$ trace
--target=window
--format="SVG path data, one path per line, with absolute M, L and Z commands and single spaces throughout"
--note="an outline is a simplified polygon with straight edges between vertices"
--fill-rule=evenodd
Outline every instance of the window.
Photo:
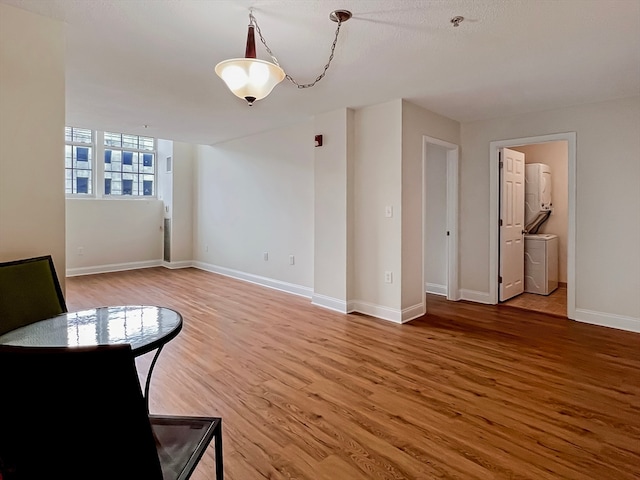
M 89 190 L 89 178 L 87 177 L 77 177 L 76 180 L 76 192 L 74 193 L 83 193 L 85 194 L 90 193 Z
M 104 163 L 105 195 L 117 195 L 150 196 L 154 195 L 155 164 L 154 160 L 155 154 L 155 142 L 153 138 L 133 135 L 105 132 L 104 137 Z
M 65 166 L 66 170 L 66 193 L 76 196 L 121 197 L 156 196 L 156 143 L 155 138 L 121 133 L 95 131 L 67 126 L 65 130 L 66 150 Z
M 92 153 L 94 149 L 93 133 L 91 130 L 71 127 L 65 127 L 65 189 L 67 194 L 91 194 L 93 157 Z

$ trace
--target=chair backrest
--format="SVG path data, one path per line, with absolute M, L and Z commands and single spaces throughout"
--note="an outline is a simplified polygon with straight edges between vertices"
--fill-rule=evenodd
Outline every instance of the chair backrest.
M 4 480 L 26 480 L 51 478 L 78 479 L 162 479 L 162 471 L 131 348 L 128 344 L 86 347 L 24 347 L 0 345 L 0 457 L 0 477 Z
M 25 325 L 66 312 L 67 308 L 55 269 L 52 257 L 50 255 L 0 263 L 0 335 L 7 332 Z

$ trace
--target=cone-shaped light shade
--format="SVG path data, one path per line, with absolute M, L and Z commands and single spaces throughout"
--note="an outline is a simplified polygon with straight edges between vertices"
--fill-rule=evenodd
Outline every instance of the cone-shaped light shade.
M 255 100 L 259 100 L 267 96 L 273 89 L 273 88 L 285 78 L 285 73 L 282 68 L 272 63 L 254 58 L 236 58 L 223 61 L 217 64 L 215 68 L 215 72 L 226 84 L 229 89 L 237 96 L 246 100 L 251 105 Z

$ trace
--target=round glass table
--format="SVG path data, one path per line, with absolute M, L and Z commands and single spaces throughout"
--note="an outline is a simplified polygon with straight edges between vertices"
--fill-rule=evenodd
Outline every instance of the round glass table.
M 164 307 L 141 305 L 124 305 L 122 306 L 107 306 L 66 313 L 30 324 L 8 332 L 0 336 L 0 344 L 4 344 L 29 347 L 30 346 L 67 347 L 125 343 L 130 344 L 134 355 L 138 356 L 156 350 L 146 378 L 144 396 L 148 406 L 148 393 L 152 371 L 163 346 L 172 339 L 176 337 L 182 328 L 182 316 L 177 311 Z

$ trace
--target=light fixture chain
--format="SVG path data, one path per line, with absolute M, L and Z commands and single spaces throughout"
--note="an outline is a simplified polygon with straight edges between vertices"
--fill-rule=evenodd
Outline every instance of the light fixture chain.
M 249 15 L 250 19 L 250 24 L 254 25 L 257 32 L 261 41 L 265 47 L 273 62 L 275 65 L 280 66 L 276 58 L 267 44 L 261 32 L 261 30 L 251 10 Z
M 334 53 L 336 46 L 342 21 L 341 19 L 338 19 L 334 40 L 331 47 L 329 59 L 324 68 L 323 72 L 311 83 L 301 84 L 296 81 L 288 74 L 285 75 L 286 78 L 300 89 L 308 88 L 312 87 L 325 76 L 328 69 L 334 57 Z M 276 58 L 267 44 L 261 32 L 261 30 L 252 12 L 250 12 L 249 17 L 250 17 L 250 21 L 255 27 L 261 41 L 271 58 L 276 65 L 280 66 Z

